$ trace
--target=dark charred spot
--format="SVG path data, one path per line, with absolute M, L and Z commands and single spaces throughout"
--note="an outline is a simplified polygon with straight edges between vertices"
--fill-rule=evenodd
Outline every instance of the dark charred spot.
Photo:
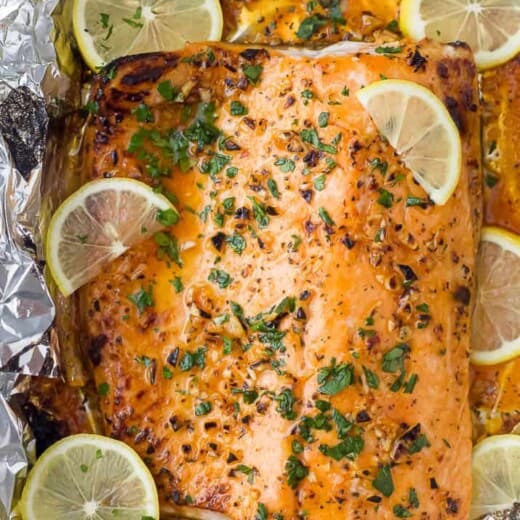
M 284 107 L 286 109 L 292 106 L 295 102 L 296 101 L 294 96 L 290 95 L 289 95 L 286 100 Z
M 217 423 L 214 421 L 208 421 L 210 422 L 206 422 L 204 425 L 205 430 L 208 430 L 213 429 L 217 427 Z
M 237 151 L 241 150 L 240 146 L 236 143 L 230 139 L 226 139 L 224 145 L 226 150 L 229 151 Z
M 182 452 L 186 454 L 191 453 L 192 449 L 192 446 L 189 444 L 185 444 L 181 445 Z
M 354 155 L 363 148 L 363 145 L 357 140 L 350 145 L 349 149 L 352 156 Z
M 382 500 L 382 499 L 380 496 L 374 495 L 367 498 L 367 501 L 369 501 L 373 503 L 379 504 Z
M 462 97 L 462 102 L 464 106 L 468 111 L 475 112 L 477 111 L 477 106 L 474 102 L 473 95 L 473 89 L 470 87 L 468 87 L 463 89 L 461 99 Z
M 235 83 L 233 79 L 229 78 L 225 78 L 224 82 L 227 88 L 231 89 L 235 88 Z
M 225 242 L 226 236 L 223 232 L 219 232 L 211 238 L 211 241 L 213 245 L 218 252 L 222 251 L 223 246 Z
M 212 318 L 211 314 L 202 309 L 199 309 L 199 312 L 200 316 L 206 319 L 210 319 Z
M 250 212 L 249 208 L 245 207 L 241 207 L 237 209 L 235 213 L 234 218 L 242 220 L 249 220 L 250 218 Z
M 98 366 L 101 362 L 101 356 L 102 350 L 108 341 L 108 337 L 104 334 L 101 334 L 91 339 L 88 349 L 88 356 L 94 366 Z
M 236 73 L 237 71 L 237 69 L 233 66 L 228 63 L 225 63 L 224 66 L 226 69 L 233 73 Z M 226 78 L 225 83 L 227 80 Z M 226 84 L 227 86 L 227 83 Z
M 312 200 L 313 195 L 313 191 L 311 190 L 300 190 L 300 193 L 304 200 L 308 203 L 310 203 Z
M 232 463 L 238 460 L 238 458 L 234 454 L 230 452 L 226 460 L 227 463 Z
M 356 416 L 356 422 L 359 423 L 368 422 L 372 419 L 366 410 L 361 410 Z
M 412 268 L 407 265 L 403 264 L 397 264 L 398 267 L 407 282 L 413 282 L 417 280 L 418 279 L 415 273 Z
M 247 423 L 248 425 L 251 419 L 251 416 L 249 415 L 244 416 L 241 420 L 242 422 L 242 423 L 247 425 Z
M 58 420 L 48 413 L 36 407 L 32 403 L 28 402 L 23 407 L 24 412 L 36 440 L 36 451 L 38 456 L 42 454 L 47 448 L 62 438 L 70 434 L 69 430 L 65 422 Z
M 301 320 L 306 320 L 307 317 L 305 312 L 303 308 L 301 307 L 299 307 L 296 312 L 296 319 Z
M 317 225 L 315 224 L 314 224 L 310 219 L 305 222 L 305 229 L 308 235 L 309 234 L 316 230 Z
M 306 301 L 310 296 L 310 291 L 306 290 L 305 290 L 300 294 L 299 299 L 302 301 Z
M 245 76 L 241 76 L 243 77 L 240 77 L 236 84 L 237 88 L 241 90 L 247 90 L 248 86 L 249 86 L 249 82 Z
M 264 57 L 268 58 L 269 57 L 269 53 L 264 49 L 258 48 L 259 49 L 252 48 L 248 48 L 241 52 L 240 56 L 249 61 L 253 61 L 254 60 L 258 57 Z
M 98 299 L 95 299 L 93 302 L 93 307 L 96 312 L 99 312 L 101 307 L 100 308 L 100 303 Z
M 418 437 L 421 431 L 421 427 L 420 423 L 418 423 L 404 434 L 400 437 L 400 441 L 408 442 L 412 442 L 416 440 Z
M 259 236 L 257 239 L 257 242 L 260 249 L 265 249 L 265 244 Z
M 448 66 L 444 63 L 440 61 L 437 65 L 437 73 L 441 79 L 448 79 L 449 75 L 449 70 Z
M 170 425 L 175 432 L 181 429 L 183 424 L 179 417 L 175 415 L 173 415 L 169 420 Z
M 448 497 L 447 500 L 446 511 L 450 514 L 454 514 L 458 513 L 459 509 L 459 501 L 451 498 L 452 497 Z
M 118 163 L 118 154 L 116 150 L 115 149 L 111 151 L 110 156 L 112 162 L 115 167 Z
M 429 481 L 431 490 L 432 489 L 438 489 L 439 486 L 438 485 L 435 478 L 431 477 Z
M 454 295 L 455 300 L 467 306 L 470 302 L 471 296 L 470 290 L 466 287 L 464 286 L 460 286 L 455 290 Z
M 248 117 L 244 117 L 243 120 L 244 124 L 253 130 L 256 128 L 256 122 L 252 119 Z
M 457 100 L 450 96 L 445 97 L 445 104 L 454 122 L 461 133 L 464 132 L 464 124 Z
M 167 356 L 167 361 L 171 366 L 176 367 L 178 362 L 179 357 L 180 349 L 181 348 L 177 347 Z
M 278 215 L 278 211 L 272 206 L 267 206 L 266 209 L 266 213 L 271 216 L 276 216 Z
M 96 131 L 95 139 L 95 143 L 98 144 L 104 144 L 108 143 L 109 139 L 108 135 L 106 133 L 98 131 Z
M 341 240 L 342 244 L 350 250 L 351 249 L 355 246 L 355 241 L 351 239 L 349 235 L 347 233 Z
M 317 151 L 313 150 L 310 150 L 303 158 L 303 162 L 308 165 L 307 166 L 311 167 L 315 167 L 317 164 L 319 159 L 319 155 Z
M 209 448 L 214 451 L 216 451 L 218 449 L 218 445 L 215 443 L 212 442 L 208 443 Z
M 421 70 L 425 70 L 427 61 L 427 59 L 421 55 L 418 49 L 417 49 L 412 53 L 414 54 L 410 53 L 408 63 L 413 69 L 414 72 L 417 72 Z

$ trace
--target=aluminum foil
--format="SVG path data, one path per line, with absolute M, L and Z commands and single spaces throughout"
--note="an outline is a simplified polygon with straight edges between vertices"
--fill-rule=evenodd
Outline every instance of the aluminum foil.
M 60 27 L 53 18 L 53 12 L 64 10 L 58 0 L 0 0 L 0 519 L 15 518 L 13 510 L 34 451 L 33 442 L 20 409 L 28 376 L 55 377 L 59 375 L 57 334 L 53 327 L 56 311 L 42 272 L 42 242 L 40 232 L 42 200 L 42 179 L 45 168 L 45 154 L 51 117 L 67 106 L 69 89 L 72 84 L 70 76 L 60 71 L 55 44 L 58 40 L 65 50 L 66 40 Z M 64 64 L 70 56 L 64 50 Z

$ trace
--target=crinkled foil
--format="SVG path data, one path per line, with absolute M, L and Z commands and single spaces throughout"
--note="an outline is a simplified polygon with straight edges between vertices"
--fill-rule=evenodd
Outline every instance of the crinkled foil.
M 55 377 L 59 375 L 57 334 L 53 327 L 56 311 L 42 272 L 42 242 L 40 230 L 42 216 L 42 191 L 50 124 L 70 103 L 73 69 L 70 65 L 72 56 L 64 29 L 67 25 L 60 19 L 68 0 L 59 5 L 59 0 L 0 0 L 0 520 L 14 518 L 13 509 L 35 449 L 20 408 L 28 376 Z M 67 70 L 68 74 L 60 71 L 56 49 L 60 51 L 59 59 L 62 71 Z

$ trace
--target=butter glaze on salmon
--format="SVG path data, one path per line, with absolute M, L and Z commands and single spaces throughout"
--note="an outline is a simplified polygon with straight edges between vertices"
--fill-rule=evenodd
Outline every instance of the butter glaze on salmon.
M 97 113 L 91 116 L 83 148 L 87 178 L 126 176 L 149 182 L 173 196 L 182 218 L 164 234 L 142 244 L 115 261 L 82 294 L 91 357 L 108 435 L 124 440 L 141 454 L 156 478 L 164 511 L 187 506 L 219 511 L 236 520 L 259 518 L 309 519 L 350 518 L 393 518 L 406 511 L 421 519 L 467 518 L 471 491 L 471 435 L 468 399 L 469 318 L 474 288 L 473 270 L 480 217 L 479 118 L 475 66 L 465 46 L 443 46 L 425 42 L 413 46 L 403 42 L 399 54 L 376 54 L 373 48 L 358 46 L 318 58 L 223 44 L 191 44 L 182 52 L 120 59 L 92 88 Z M 412 80 L 428 87 L 446 103 L 460 130 L 464 158 L 459 186 L 445 207 L 434 206 L 390 147 L 380 135 L 354 95 L 358 89 L 382 77 Z

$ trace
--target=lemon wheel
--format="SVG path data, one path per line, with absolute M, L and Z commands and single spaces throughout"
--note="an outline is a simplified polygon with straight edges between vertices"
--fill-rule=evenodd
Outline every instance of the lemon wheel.
M 520 3 L 516 0 L 403 0 L 400 9 L 400 26 L 403 33 L 412 38 L 418 40 L 427 37 L 445 42 L 461 40 L 469 44 L 475 55 L 475 59 L 480 69 L 491 68 L 507 61 L 520 52 Z
M 112 178 L 92 181 L 81 188 L 64 201 L 52 217 L 47 234 L 46 245 L 46 255 L 47 265 L 61 292 L 67 296 L 99 274 L 105 265 L 122 254 L 134 245 L 150 237 L 154 233 L 177 220 L 178 214 L 167 198 L 153 191 L 148 185 L 135 180 L 123 178 Z
M 357 97 L 371 117 L 377 128 L 395 149 L 404 163 L 413 172 L 414 177 L 427 193 L 432 201 L 440 205 L 445 204 L 451 196 L 459 181 L 461 166 L 461 144 L 458 130 L 445 106 L 431 91 L 416 83 L 402 80 L 381 80 L 357 91 Z
M 159 520 L 159 508 L 157 490 L 152 476 L 138 454 L 125 444 L 107 437 L 96 435 L 81 434 L 67 437 L 50 447 L 37 461 L 30 474 L 24 489 L 21 501 L 21 509 L 23 520 L 84 520 L 114 518 L 125 520 Z
M 492 365 L 508 361 L 520 355 L 520 236 L 495 227 L 488 227 L 483 229 L 477 271 L 478 288 L 476 305 L 473 317 L 471 361 L 475 364 L 484 365 Z
M 160 51 L 170 51 L 182 48 L 187 41 L 198 41 L 219 40 L 222 34 L 223 18 L 219 0 L 74 0 L 73 19 L 73 30 L 82 55 L 89 67 L 95 70 L 102 67 L 114 59 L 126 55 Z

